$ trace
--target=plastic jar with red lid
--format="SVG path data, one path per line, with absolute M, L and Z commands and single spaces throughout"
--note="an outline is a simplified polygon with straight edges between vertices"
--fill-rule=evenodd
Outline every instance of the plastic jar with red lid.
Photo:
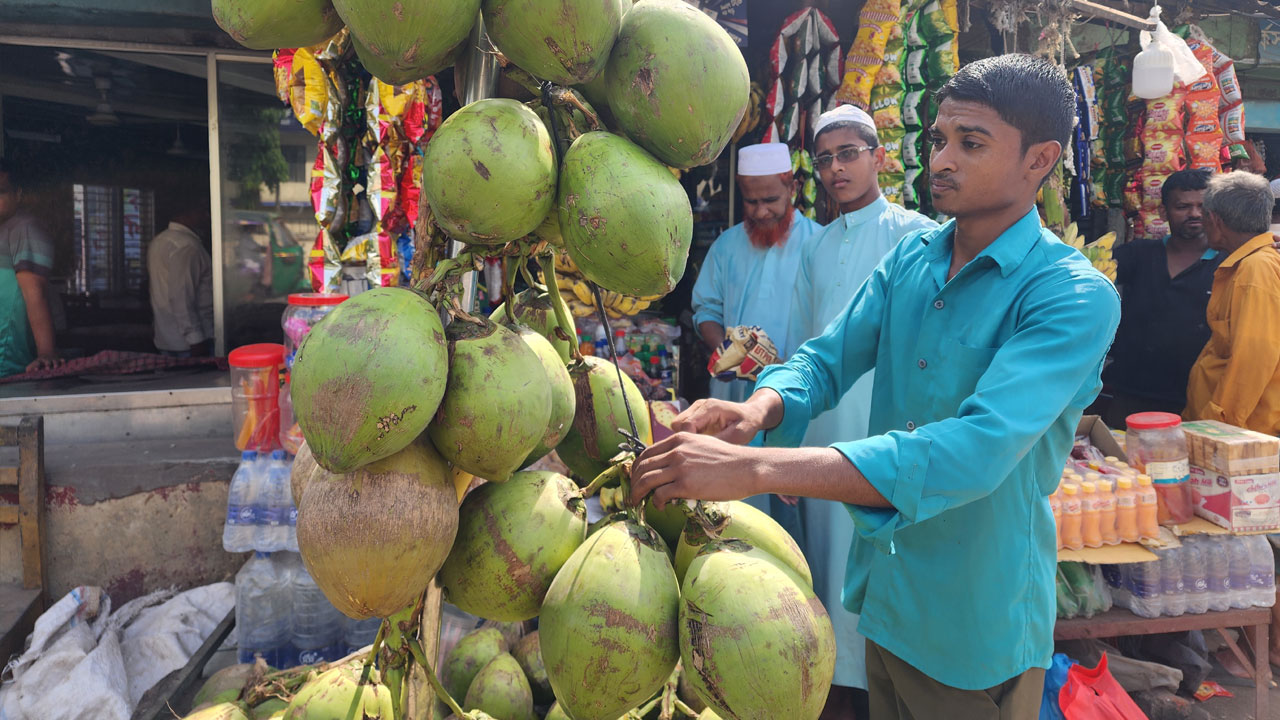
M 292 368 L 298 347 L 306 335 L 325 317 L 350 296 L 343 294 L 311 293 L 296 293 L 288 295 L 288 304 L 283 314 L 281 323 L 284 334 L 284 362 L 287 370 Z M 290 453 L 296 455 L 303 441 L 303 437 L 294 417 L 286 376 L 286 392 L 281 393 L 279 400 L 280 421 L 279 428 L 279 443 Z
M 240 450 L 270 451 L 279 448 L 280 419 L 278 406 L 280 391 L 280 369 L 284 361 L 285 346 L 275 343 L 263 343 L 239 347 L 229 352 L 228 361 L 231 371 L 233 421 L 236 447 Z
M 1188 522 L 1193 518 L 1196 504 L 1194 491 L 1191 486 L 1188 445 L 1180 416 L 1156 411 L 1132 414 L 1126 418 L 1126 451 L 1130 464 L 1141 473 L 1151 477 L 1158 497 L 1158 517 L 1161 525 L 1174 525 Z

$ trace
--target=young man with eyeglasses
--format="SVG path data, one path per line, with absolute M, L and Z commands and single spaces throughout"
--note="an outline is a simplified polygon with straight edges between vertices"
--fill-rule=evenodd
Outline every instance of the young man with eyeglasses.
M 791 307 L 791 337 L 786 344 L 793 349 L 819 334 L 837 317 L 884 256 L 903 238 L 915 230 L 936 228 L 938 224 L 923 215 L 887 201 L 878 188 L 878 174 L 885 161 L 885 150 L 880 144 L 872 117 L 854 106 L 841 106 L 820 116 L 815 126 L 815 166 L 828 197 L 842 213 L 806 248 L 802 258 Z M 843 607 L 841 597 L 846 566 L 854 534 L 853 520 L 843 504 L 820 498 L 800 498 L 802 542 L 814 576 L 815 591 L 830 613 L 837 638 L 837 666 L 824 718 L 828 720 L 865 720 L 867 703 L 864 639 L 857 632 L 858 616 Z M 802 445 L 822 447 L 838 441 L 867 437 L 874 373 L 866 373 L 840 400 L 834 409 L 815 419 L 809 426 Z
M 729 500 L 766 491 L 841 501 L 853 517 L 858 535 L 844 580 L 843 605 L 861 614 L 859 629 L 866 637 L 871 716 L 877 720 L 1032 718 L 1037 715 L 1054 644 L 1056 540 L 1049 500 L 1072 444 L 1077 422 L 1099 391 L 1102 363 L 1119 321 L 1121 304 L 1114 286 L 1081 255 L 1042 227 L 1035 205 L 1037 191 L 1059 162 L 1071 135 L 1077 98 L 1064 72 L 1046 60 L 1025 55 L 1002 55 L 965 65 L 937 94 L 938 114 L 931 129 L 930 191 L 936 209 L 955 218 L 937 229 L 913 232 L 893 248 L 823 334 L 800 347 L 786 363 L 767 368 L 747 403 L 700 401 L 673 422 L 676 434 L 647 448 L 632 468 L 631 504 L 651 495 L 660 508 L 674 498 Z M 794 448 L 812 418 L 832 408 L 860 376 L 875 368 L 870 436 L 821 448 Z M 763 430 L 767 447 L 742 446 Z

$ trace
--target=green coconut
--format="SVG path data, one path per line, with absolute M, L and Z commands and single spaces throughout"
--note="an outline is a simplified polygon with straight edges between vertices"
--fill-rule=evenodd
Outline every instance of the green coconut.
M 284 716 L 286 720 L 395 720 L 390 689 L 380 683 L 378 670 L 372 670 L 367 682 L 361 683 L 362 669 L 359 665 L 340 665 L 323 673 L 304 684 L 289 703 Z
M 526 326 L 536 331 L 550 342 L 565 365 L 570 362 L 573 341 L 559 336 L 556 331 L 559 325 L 550 294 L 534 289 L 527 289 L 515 294 L 512 309 L 517 324 Z M 506 313 L 506 302 L 497 307 L 489 316 L 493 322 L 513 327 Z M 572 314 L 566 302 L 561 298 L 561 304 L 565 318 L 571 318 Z
M 682 169 L 714 162 L 731 139 L 749 104 L 750 79 L 746 62 L 732 38 L 717 22 L 693 5 L 675 0 L 641 0 L 627 13 L 604 75 L 608 104 L 621 129 L 638 144 L 669 165 Z
M 660 537 L 652 529 L 628 520 L 616 523 L 596 532 L 573 554 L 552 583 L 543 604 L 539 630 L 542 655 L 555 696 L 575 720 L 613 720 L 653 696 L 669 678 L 678 660 L 677 624 L 679 588 Z
M 834 631 L 826 611 L 806 581 L 769 554 L 739 539 L 709 542 L 690 565 L 681 590 L 679 632 L 682 663 L 694 692 L 720 716 L 745 720 L 767 720 L 777 717 L 778 708 L 787 708 L 787 717 L 799 720 L 817 720 L 822 712 L 834 673 L 836 654 Z
M 658 509 L 651 498 L 646 501 L 645 508 L 645 521 L 659 533 L 668 549 L 673 552 L 677 545 L 687 522 L 687 516 L 677 502 L 669 502 L 664 509 Z
M 343 28 L 343 24 L 330 0 L 212 0 L 212 13 L 217 24 L 240 45 L 257 50 L 308 47 L 329 39 Z
M 457 49 L 467 38 L 475 22 L 480 6 L 480 0 L 398 0 L 394 2 L 379 0 L 335 0 L 334 7 L 351 32 L 352 42 L 364 67 L 377 78 L 390 85 L 402 85 L 421 79 L 452 66 Z
M 602 357 L 586 356 L 583 363 L 575 364 L 569 371 L 574 383 L 576 406 L 573 426 L 556 449 L 561 460 L 583 482 L 589 481 L 608 468 L 610 459 L 619 453 L 618 445 L 626 440 L 617 430 L 631 428 L 623 401 L 624 392 L 631 409 L 641 440 L 646 444 L 652 444 L 652 431 L 648 407 L 634 382 L 624 372 L 620 387 L 616 365 Z
M 767 514 L 745 502 L 733 501 L 722 504 L 729 517 L 727 524 L 719 533 L 721 539 L 735 538 L 743 540 L 774 557 L 803 579 L 807 587 L 812 588 L 813 584 L 811 570 L 801 550 L 787 531 Z M 708 539 L 695 524 L 690 524 L 680 535 L 675 548 L 675 569 L 678 579 L 683 582 L 691 563 Z
M 468 244 L 501 245 L 534 232 L 550 212 L 555 201 L 556 167 L 549 131 L 535 113 L 523 104 L 511 99 L 497 98 L 473 102 L 449 117 L 435 133 L 425 149 L 423 191 L 438 223 L 451 236 Z
M 512 650 L 512 655 L 520 665 L 529 681 L 534 700 L 539 703 L 554 701 L 554 696 L 542 657 L 541 653 L 539 632 L 535 630 L 520 640 Z
M 526 467 L 536 462 L 557 447 L 571 428 L 576 408 L 573 384 L 567 369 L 554 348 L 546 339 L 534 330 L 523 326 L 516 329 L 520 336 L 537 355 L 546 375 L 551 399 L 550 412 L 546 431 L 542 439 L 526 459 L 521 463 L 521 467 Z
M 444 394 L 448 363 L 445 335 L 436 309 L 417 292 L 400 288 L 376 288 L 360 294 L 334 308 L 301 342 L 291 374 L 291 396 L 294 413 L 317 464 L 334 473 L 348 472 L 401 451 L 423 432 L 438 408 Z
M 449 554 L 458 526 L 457 497 L 448 465 L 425 438 L 390 457 L 344 475 L 333 475 L 307 485 L 297 517 L 297 539 L 305 566 L 321 590 L 335 607 L 351 618 L 386 617 L 405 608 L 421 595 Z
M 538 78 L 564 85 L 586 82 L 603 71 L 622 23 L 622 5 L 617 2 L 594 0 L 483 0 L 483 13 L 486 31 L 499 50 L 516 65 Z
M 252 708 L 252 716 L 253 720 L 268 720 L 274 717 L 283 717 L 284 713 L 287 712 L 288 702 L 282 699 L 273 697 L 257 705 Z
M 183 718 L 183 720 L 250 720 L 242 704 L 231 702 L 221 702 L 194 711 Z
M 467 472 L 490 481 L 503 482 L 520 466 L 547 434 L 553 394 L 546 373 L 538 356 L 520 336 L 500 325 L 485 319 L 473 322 L 464 320 L 452 322 L 447 331 L 450 360 L 448 390 L 428 431 L 431 439 L 446 459 Z
M 207 679 L 197 692 L 192 701 L 192 707 L 232 702 L 238 699 L 242 691 L 253 674 L 254 666 L 251 662 L 226 667 L 216 672 Z
M 585 277 L 606 289 L 635 297 L 663 295 L 672 290 L 684 275 L 692 238 L 692 213 L 686 191 L 666 167 L 628 139 L 601 131 L 582 134 L 564 155 L 558 200 L 559 219 L 567 252 Z
M 499 630 L 495 628 L 483 628 L 469 633 L 460 639 L 444 660 L 441 681 L 450 696 L 456 699 L 464 698 L 477 674 L 494 658 L 508 651 L 509 645 Z
M 523 621 L 538 616 L 544 595 L 559 570 L 585 539 L 587 526 L 585 504 L 580 491 L 570 479 L 553 472 L 529 471 L 515 473 L 506 483 L 486 483 L 467 495 L 461 506 L 458 534 L 453 547 L 438 576 L 450 604 L 483 618 L 504 621 Z
M 463 706 L 467 710 L 480 710 L 503 720 L 534 720 L 532 693 L 527 679 L 519 663 L 509 653 L 501 653 L 495 657 L 476 675 L 467 692 Z

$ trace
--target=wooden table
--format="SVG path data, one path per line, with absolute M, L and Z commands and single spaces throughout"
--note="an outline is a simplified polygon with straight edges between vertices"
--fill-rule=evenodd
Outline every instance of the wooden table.
M 1055 640 L 1069 640 L 1144 635 L 1195 630 L 1221 630 L 1225 628 L 1252 628 L 1252 660 L 1243 652 L 1238 644 L 1226 633 L 1221 633 L 1231 650 L 1245 667 L 1253 666 L 1256 691 L 1255 717 L 1259 720 L 1267 719 L 1271 675 L 1268 647 L 1268 635 L 1271 612 L 1269 608 L 1255 608 L 1198 614 L 1185 614 L 1174 617 L 1142 618 L 1123 608 L 1115 608 L 1095 617 L 1057 621 L 1054 634 Z M 1241 633 L 1249 645 L 1249 633 Z

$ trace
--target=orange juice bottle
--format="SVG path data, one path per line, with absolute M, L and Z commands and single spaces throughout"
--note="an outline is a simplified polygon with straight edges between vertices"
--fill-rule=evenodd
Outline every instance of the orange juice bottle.
M 1049 496 L 1050 505 L 1053 513 L 1056 531 L 1058 549 L 1062 549 L 1063 545 L 1062 538 L 1062 513 L 1060 492 L 1061 492 L 1060 486 L 1056 491 Z
M 1140 538 L 1138 523 L 1137 493 L 1133 490 L 1133 480 L 1126 475 L 1117 478 L 1117 488 L 1115 492 L 1116 508 L 1116 526 L 1119 539 L 1126 542 L 1137 542 Z
M 1097 489 L 1100 523 L 1100 528 L 1103 545 L 1115 545 L 1120 543 L 1117 525 L 1117 506 L 1116 497 L 1112 491 L 1112 483 L 1108 480 L 1101 480 L 1095 484 Z
M 1071 484 L 1065 484 L 1062 488 L 1062 521 L 1061 530 L 1063 547 L 1067 549 L 1078 550 L 1084 547 L 1082 532 L 1082 506 L 1078 486 Z
M 1095 483 L 1087 479 L 1080 485 L 1081 495 L 1082 517 L 1082 532 L 1083 542 L 1086 547 L 1096 548 L 1102 546 L 1101 521 Z
M 1150 476 L 1143 474 L 1138 476 L 1137 499 L 1137 518 L 1139 535 L 1143 538 L 1157 538 L 1159 534 L 1158 511 L 1158 498 Z

